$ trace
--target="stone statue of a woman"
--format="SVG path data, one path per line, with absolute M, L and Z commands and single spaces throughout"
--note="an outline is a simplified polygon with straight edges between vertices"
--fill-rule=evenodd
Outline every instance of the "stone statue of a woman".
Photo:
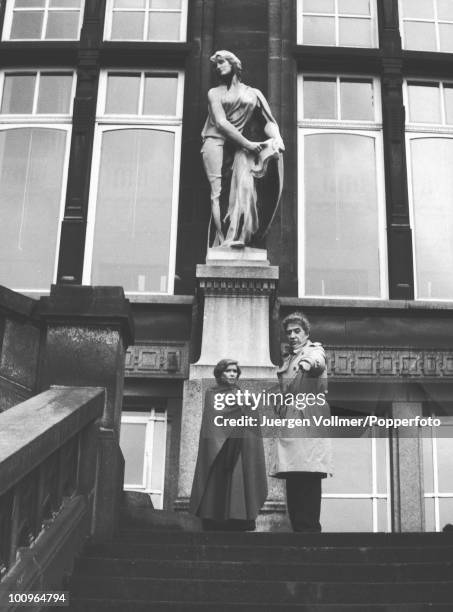
M 284 146 L 277 123 L 264 96 L 260 91 L 241 83 L 242 64 L 240 60 L 230 51 L 222 50 L 215 53 L 210 59 L 214 65 L 221 84 L 207 92 L 209 113 L 202 132 L 203 145 L 201 150 L 205 171 L 211 187 L 211 201 L 214 236 L 211 246 L 226 246 L 241 248 L 264 236 L 275 214 L 281 194 L 283 175 L 282 153 Z M 272 187 L 264 190 L 267 194 L 262 203 L 257 191 L 257 179 L 264 177 L 272 164 L 274 164 Z

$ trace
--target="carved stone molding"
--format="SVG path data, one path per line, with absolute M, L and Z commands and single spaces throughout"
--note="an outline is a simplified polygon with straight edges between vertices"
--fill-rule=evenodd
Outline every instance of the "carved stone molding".
M 346 347 L 326 347 L 329 377 L 339 377 L 394 377 L 415 378 L 428 377 L 453 379 L 453 349 L 449 350 L 405 348 L 394 348 L 380 347 L 372 348 Z
M 200 289 L 207 295 L 269 295 L 276 291 L 276 280 L 264 279 L 259 278 L 237 279 L 205 278 L 207 279 L 200 279 L 199 284 Z
M 188 343 L 173 341 L 156 341 L 156 342 L 134 345 L 129 348 L 126 353 L 125 370 L 125 376 L 128 377 L 174 378 L 181 379 L 188 377 L 189 363 L 189 352 Z

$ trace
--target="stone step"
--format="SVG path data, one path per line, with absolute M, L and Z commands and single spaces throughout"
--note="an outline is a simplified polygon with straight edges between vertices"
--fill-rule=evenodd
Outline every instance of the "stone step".
M 453 546 L 400 546 L 396 547 L 350 546 L 311 546 L 307 545 L 293 546 L 263 546 L 227 544 L 222 545 L 202 544 L 197 545 L 171 544 L 154 545 L 147 543 L 132 543 L 127 540 L 122 542 L 116 541 L 90 545 L 85 549 L 85 554 L 92 557 L 167 560 L 218 561 L 238 561 L 246 560 L 251 563 L 360 563 L 449 562 L 453 561 Z
M 330 581 L 342 581 L 367 582 L 425 581 L 430 579 L 440 581 L 448 581 L 453 579 L 453 561 L 446 563 L 383 563 L 379 564 L 363 563 L 328 563 L 295 563 L 291 564 L 285 563 L 250 563 L 246 561 L 214 562 L 173 561 L 134 559 L 113 559 L 94 557 L 82 557 L 76 564 L 75 571 L 78 576 L 96 576 L 143 577 L 185 579 L 271 580 Z
M 285 604 L 289 603 L 310 604 L 378 604 L 402 603 L 406 604 L 437 603 L 447 604 L 453 602 L 453 582 L 401 582 L 397 583 L 379 582 L 324 582 L 278 581 L 206 580 L 196 580 L 110 577 L 98 576 L 93 577 L 76 575 L 72 578 L 69 590 L 72 596 L 93 599 L 142 600 L 150 603 L 168 600 L 169 594 L 176 601 L 195 603 L 200 601 L 217 603 L 236 602 L 243 604 L 253 603 L 270 604 Z
M 257 604 L 253 603 L 242 604 L 238 603 L 201 602 L 191 603 L 186 603 L 179 601 L 154 601 L 152 606 L 147 602 L 132 600 L 127 601 L 72 598 L 70 607 L 60 608 L 68 612 L 451 612 L 452 608 L 451 604 L 400 604 L 396 603 L 382 604 L 367 604 L 365 608 L 362 604 L 349 604 L 345 605 L 331 604 L 284 604 L 268 605 L 264 608 L 262 603 Z
M 205 532 L 166 531 L 146 529 L 127 529 L 120 532 L 116 538 L 118 542 L 131 542 L 148 543 L 153 545 L 162 544 L 248 544 L 256 546 L 265 545 L 275 545 L 284 546 L 288 545 L 333 546 L 386 546 L 390 547 L 403 546 L 453 546 L 453 534 L 433 532 L 425 533 L 363 533 L 359 532 L 337 533 L 251 532 L 214 532 Z

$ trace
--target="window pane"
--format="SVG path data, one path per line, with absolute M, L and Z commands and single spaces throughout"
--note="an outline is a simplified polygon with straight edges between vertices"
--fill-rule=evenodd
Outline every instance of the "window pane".
M 104 111 L 108 114 L 138 114 L 138 107 L 140 83 L 140 75 L 109 75 L 107 85 L 106 110 Z
M 114 8 L 145 8 L 146 6 L 146 0 L 114 0 Z
M 155 421 L 154 425 L 153 448 L 151 472 L 151 488 L 163 491 L 164 487 L 164 472 L 166 448 L 166 423 L 163 421 Z
M 440 529 L 442 530 L 444 526 L 448 523 L 452 524 L 453 516 L 453 498 L 445 498 L 439 500 L 439 515 Z
M 337 493 L 372 494 L 371 438 L 358 438 L 350 439 L 334 438 L 332 441 L 333 446 L 332 451 L 335 457 L 337 463 L 337 467 L 335 471 L 335 478 L 327 478 L 323 484 L 323 492 L 327 494 Z M 357 461 L 357 457 L 360 457 L 360 461 Z
M 438 18 L 441 20 L 453 20 L 453 0 L 438 0 Z
M 121 426 L 120 440 L 120 444 L 125 460 L 125 466 L 124 483 L 127 485 L 139 485 L 144 486 L 144 464 L 145 450 L 146 428 L 146 423 L 125 423 L 123 422 Z
M 167 291 L 168 262 L 170 246 L 170 228 L 172 204 L 174 144 L 174 134 L 156 130 L 134 129 L 112 131 L 104 133 L 102 146 L 93 255 L 92 284 L 122 285 L 126 291 L 140 291 L 163 292 Z
M 78 30 L 79 26 L 79 13 L 74 11 L 71 12 L 67 11 L 61 11 L 55 12 L 51 11 L 48 16 L 47 28 L 45 37 L 48 39 L 77 39 L 79 34 Z
M 425 493 L 434 493 L 434 475 L 433 456 L 432 454 L 433 450 L 433 446 L 432 437 L 424 436 L 422 437 L 423 453 L 423 467 L 424 485 L 424 489 Z
M 371 20 L 367 19 L 341 18 L 339 20 L 339 44 L 343 46 L 365 46 L 370 47 L 372 43 L 371 38 Z
M 425 498 L 425 531 L 436 531 L 435 522 L 435 513 L 434 498 Z
M 33 101 L 36 76 L 33 74 L 29 75 L 5 75 L 3 97 L 1 111 L 3 113 L 22 113 L 31 114 L 33 107 Z
M 112 19 L 112 33 L 111 35 L 112 39 L 119 39 L 132 40 L 134 39 L 143 40 L 144 12 L 114 12 Z
M 41 74 L 39 87 L 37 113 L 69 113 L 70 109 L 72 82 L 73 80 L 72 75 L 54 74 Z
M 445 425 L 436 431 L 440 434 L 437 438 L 437 455 L 438 465 L 439 487 L 439 492 L 444 493 L 453 493 L 453 482 L 452 478 L 453 468 L 453 455 L 452 450 L 453 426 L 447 426 Z
M 387 451 L 389 444 L 388 438 L 376 438 L 376 459 L 377 481 L 377 492 L 381 494 L 388 494 L 388 489 L 387 474 L 388 470 L 387 457 Z
M 150 12 L 149 19 L 148 40 L 180 40 L 180 27 L 181 13 L 168 13 Z
M 377 505 L 378 531 L 381 532 L 391 531 L 391 527 L 388 520 L 387 500 L 383 499 L 377 499 Z
M 150 0 L 150 8 L 153 9 L 181 9 L 181 0 Z
M 146 76 L 145 81 L 144 108 L 144 114 L 149 115 L 176 115 L 176 106 L 177 88 L 178 82 L 177 77 L 171 76 L 165 76 L 161 77 L 153 76 Z
M 335 22 L 334 18 L 326 17 L 304 17 L 303 24 L 303 44 L 322 45 L 335 45 Z
M 369 532 L 373 530 L 372 511 L 372 503 L 371 499 L 335 499 L 327 498 L 322 500 L 321 509 L 321 517 L 320 521 L 325 532 Z
M 0 284 L 13 288 L 40 289 L 47 289 L 53 279 L 61 199 L 63 169 L 65 154 L 66 132 L 62 131 L 42 128 L 23 128 L 0 131 L 0 217 L 3 221 L 0 225 Z
M 453 52 L 453 24 L 439 24 L 440 44 L 440 51 L 443 52 L 449 52 L 449 53 Z
M 335 0 L 304 0 L 303 9 L 304 12 L 323 13 L 328 13 L 335 14 Z
M 22 12 L 15 12 L 13 15 L 12 25 L 10 37 L 12 39 L 40 39 L 42 34 L 43 12 L 39 11 L 35 12 L 20 11 Z
M 333 119 L 337 118 L 336 80 L 319 80 L 306 78 L 304 81 L 304 117 L 311 119 L 324 119 L 328 118 Z
M 453 299 L 453 242 L 451 238 L 453 234 L 453 205 L 452 201 L 453 185 L 453 139 L 443 138 L 423 138 L 411 140 L 412 166 L 412 186 L 414 206 L 414 235 L 418 288 L 417 297 L 424 298 Z
M 340 295 L 378 297 L 380 293 L 379 272 L 379 254 L 375 140 L 370 137 L 348 134 L 316 134 L 305 137 L 305 245 L 306 295 Z
M 367 120 L 374 121 L 373 82 L 357 82 L 341 80 L 340 85 L 341 119 L 362 120 Z
M 80 8 L 80 6 L 81 0 L 50 0 L 49 6 L 51 7 L 66 8 Z
M 446 122 L 449 124 L 453 124 L 453 86 L 444 86 L 444 95 L 446 115 Z
M 45 0 L 16 0 L 15 5 L 14 3 L 14 8 L 37 8 L 44 7 L 45 5 Z
M 434 23 L 427 23 L 407 22 L 404 24 L 405 40 L 405 48 L 424 51 L 436 51 L 436 40 L 435 27 Z
M 402 0 L 403 17 L 406 18 L 430 19 L 434 19 L 434 9 L 433 0 Z
M 438 84 L 408 84 L 409 110 L 409 121 L 420 123 L 441 123 L 440 90 Z
M 370 0 L 339 0 L 339 14 L 349 14 L 366 15 L 370 15 Z

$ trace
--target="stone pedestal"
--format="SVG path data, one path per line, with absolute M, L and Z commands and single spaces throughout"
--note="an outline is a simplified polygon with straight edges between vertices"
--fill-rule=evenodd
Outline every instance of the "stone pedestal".
M 269 264 L 265 250 L 248 248 L 237 250 L 230 248 L 220 247 L 209 249 L 205 264 L 197 266 L 198 286 L 204 298 L 204 310 L 201 355 L 197 363 L 191 364 L 189 379 L 185 382 L 183 402 L 177 510 L 187 510 L 196 462 L 205 389 L 214 384 L 213 368 L 221 358 L 230 358 L 238 360 L 242 371 L 242 378 L 253 381 L 253 386 L 266 389 L 270 382 L 276 383 L 276 368 L 271 361 L 269 345 L 269 321 L 270 303 L 274 296 L 278 279 L 278 268 Z M 258 530 L 277 530 L 283 519 L 284 505 L 281 483 L 270 477 L 269 482 L 269 500 L 257 522 Z M 265 441 L 265 452 L 268 457 L 271 451 L 272 440 Z
M 243 378 L 272 378 L 275 374 L 275 367 L 270 360 L 269 339 L 269 318 L 270 300 L 275 293 L 278 277 L 278 267 L 268 265 L 266 250 L 247 248 L 238 250 L 222 247 L 209 249 L 206 264 L 197 266 L 197 277 L 199 288 L 204 297 L 204 311 L 201 354 L 198 363 L 190 365 L 190 379 L 212 378 L 213 367 L 222 358 L 233 358 L 239 360 Z

